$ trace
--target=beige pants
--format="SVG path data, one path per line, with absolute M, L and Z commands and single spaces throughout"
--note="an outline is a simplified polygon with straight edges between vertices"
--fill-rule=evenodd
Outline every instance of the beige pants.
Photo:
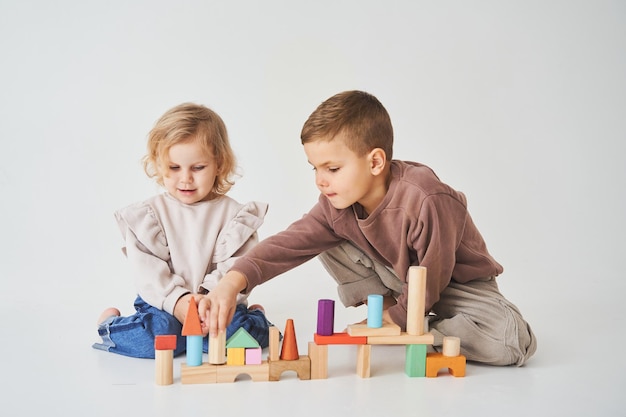
M 435 337 L 434 348 L 441 347 L 443 336 L 456 336 L 461 338 L 461 352 L 469 360 L 492 365 L 521 365 L 536 352 L 536 339 L 530 327 L 517 308 L 500 293 L 495 278 L 491 277 L 462 284 L 452 281 L 440 296 L 440 300 L 433 306 L 429 320 L 429 330 Z M 326 269 L 338 284 L 338 295 L 344 306 L 356 306 L 362 304 L 370 294 L 392 295 L 397 298 L 402 289 L 403 283 L 392 270 L 373 259 L 348 242 L 321 254 L 319 258 Z

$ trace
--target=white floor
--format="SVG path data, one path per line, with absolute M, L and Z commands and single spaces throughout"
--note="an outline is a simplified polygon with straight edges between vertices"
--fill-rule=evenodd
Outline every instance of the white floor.
M 404 351 L 401 346 L 374 346 L 372 353 L 371 379 L 362 379 L 355 374 L 355 348 L 351 346 L 332 346 L 329 352 L 329 377 L 325 380 L 301 381 L 290 371 L 278 382 L 253 382 L 246 376 L 231 384 L 181 385 L 179 378 L 179 365 L 185 357 L 175 358 L 175 380 L 172 386 L 157 386 L 154 382 L 154 362 L 123 357 L 91 349 L 90 344 L 96 340 L 95 317 L 105 301 L 100 296 L 62 297 L 64 305 L 52 302 L 52 297 L 36 290 L 3 304 L 4 325 L 0 355 L 2 359 L 1 408 L 5 416 L 64 415 L 142 415 L 161 416 L 254 414 L 258 416 L 327 414 L 334 415 L 418 415 L 432 416 L 439 415 L 494 416 L 564 415 L 577 416 L 626 416 L 626 402 L 624 395 L 626 364 L 624 357 L 624 306 L 608 304 L 589 311 L 575 302 L 588 296 L 587 290 L 581 287 L 569 306 L 562 310 L 557 299 L 552 304 L 521 303 L 539 338 L 539 351 L 524 368 L 468 365 L 465 379 L 442 374 L 437 379 L 408 377 L 403 373 Z M 300 351 L 304 353 L 315 329 L 316 299 L 332 295 L 332 286 L 324 276 L 307 294 L 288 303 L 271 298 L 280 285 L 280 292 L 294 290 L 312 275 L 320 273 L 316 264 L 310 263 L 260 288 L 254 299 L 267 305 L 269 317 L 282 327 L 287 318 L 294 318 Z M 336 327 L 363 317 L 363 310 L 337 308 Z

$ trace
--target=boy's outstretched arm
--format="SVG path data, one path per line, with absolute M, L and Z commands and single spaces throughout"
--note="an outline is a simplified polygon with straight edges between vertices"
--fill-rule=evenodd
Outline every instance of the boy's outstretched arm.
M 220 280 L 215 288 L 205 295 L 199 300 L 198 310 L 201 321 L 202 319 L 203 332 L 211 337 L 215 337 L 220 332 L 225 331 L 232 319 L 236 308 L 237 295 L 247 287 L 247 281 L 244 275 L 236 271 L 229 271 Z

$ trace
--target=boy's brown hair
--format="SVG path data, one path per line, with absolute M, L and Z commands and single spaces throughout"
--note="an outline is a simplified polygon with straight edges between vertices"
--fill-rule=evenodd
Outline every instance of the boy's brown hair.
M 393 130 L 389 114 L 377 98 L 366 92 L 353 90 L 337 94 L 326 100 L 309 116 L 301 131 L 301 140 L 302 144 L 320 140 L 331 141 L 339 134 L 343 134 L 346 146 L 361 157 L 376 148 L 381 148 L 385 153 L 388 161 L 392 159 L 393 145 Z
M 154 178 L 163 187 L 163 178 L 161 172 L 167 172 L 167 168 L 159 170 L 159 166 L 165 168 L 168 163 L 169 149 L 175 144 L 197 141 L 204 150 L 207 156 L 213 158 L 218 168 L 218 172 L 212 191 L 213 196 L 227 193 L 235 182 L 231 179 L 236 173 L 236 160 L 230 144 L 225 124 L 219 115 L 205 106 L 192 103 L 184 103 L 170 109 L 158 120 L 148 136 L 147 153 L 143 159 L 144 170 L 150 178 Z

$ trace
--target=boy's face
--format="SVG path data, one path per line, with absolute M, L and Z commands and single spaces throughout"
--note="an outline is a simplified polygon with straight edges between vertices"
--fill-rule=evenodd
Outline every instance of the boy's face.
M 193 140 L 191 141 L 174 145 L 169 149 L 169 153 L 166 166 L 160 168 L 164 185 L 169 194 L 178 200 L 186 204 L 194 204 L 207 198 L 213 189 L 218 171 L 214 158 L 207 156 L 197 141 Z
M 320 192 L 326 196 L 333 207 L 340 209 L 346 208 L 357 202 L 363 206 L 367 213 L 371 213 L 377 206 L 385 195 L 384 182 L 381 189 L 381 182 L 377 180 L 376 169 L 372 170 L 372 153 L 360 157 L 345 145 L 340 134 L 331 141 L 319 140 L 304 144 L 304 151 L 315 172 L 315 181 Z

